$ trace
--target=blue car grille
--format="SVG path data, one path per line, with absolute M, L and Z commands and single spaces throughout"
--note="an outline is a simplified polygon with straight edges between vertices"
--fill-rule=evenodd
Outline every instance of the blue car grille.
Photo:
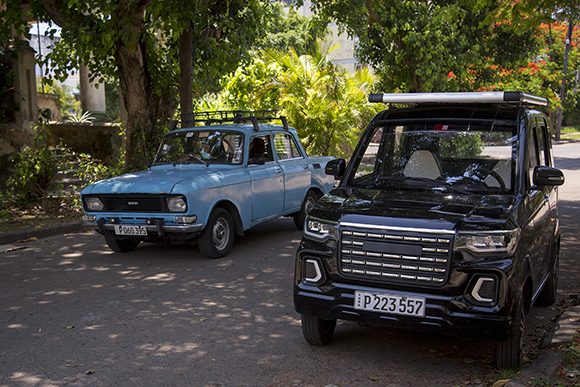
M 111 212 L 144 212 L 148 213 L 163 212 L 168 212 L 165 197 L 160 195 L 100 195 L 99 197 L 102 201 L 104 205 L 104 211 Z
M 432 233 L 425 230 L 396 231 L 381 229 L 373 225 L 367 228 L 362 225 L 355 227 L 341 225 L 340 230 L 339 263 L 339 269 L 343 277 L 361 279 L 378 282 L 408 284 L 435 287 L 443 286 L 447 282 L 449 274 L 453 247 L 453 234 L 442 234 Z

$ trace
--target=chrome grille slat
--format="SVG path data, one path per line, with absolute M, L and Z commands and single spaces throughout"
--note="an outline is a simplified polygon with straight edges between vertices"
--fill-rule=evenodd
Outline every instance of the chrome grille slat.
M 428 229 L 411 229 L 407 230 L 401 227 L 392 228 L 371 225 L 367 228 L 363 225 L 340 225 L 340 244 L 339 271 L 348 277 L 361 278 L 366 278 L 371 281 L 388 282 L 437 287 L 447 282 L 451 260 L 453 238 L 451 229 L 444 233 L 440 230 L 435 231 L 433 236 L 429 235 Z

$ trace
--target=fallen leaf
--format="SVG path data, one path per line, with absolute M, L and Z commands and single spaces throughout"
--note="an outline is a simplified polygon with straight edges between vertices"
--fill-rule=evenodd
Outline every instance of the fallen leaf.
M 91 375 L 95 373 L 95 370 L 91 370 L 93 369 L 85 371 L 86 376 L 87 375 Z
M 74 325 L 70 325 L 65 328 L 67 329 L 73 329 L 76 327 Z
M 207 321 L 207 318 L 205 317 L 200 317 L 199 320 L 201 322 Z
M 368 377 L 369 380 L 374 381 L 379 381 L 382 379 L 378 376 L 376 375 L 372 375 Z

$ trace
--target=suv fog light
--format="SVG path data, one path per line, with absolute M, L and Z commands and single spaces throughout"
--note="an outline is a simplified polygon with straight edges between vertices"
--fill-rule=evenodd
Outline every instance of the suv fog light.
M 197 218 L 196 216 L 176 216 L 175 221 L 176 219 L 176 223 L 190 224 L 196 222 Z
M 322 273 L 321 269 L 320 264 L 318 260 L 312 259 L 306 259 L 304 265 L 303 273 L 303 277 L 304 281 L 308 282 L 315 283 L 319 282 L 322 278 Z
M 493 277 L 478 277 L 473 286 L 470 294 L 473 298 L 473 299 L 479 303 L 494 304 L 496 299 L 497 289 L 497 280 Z

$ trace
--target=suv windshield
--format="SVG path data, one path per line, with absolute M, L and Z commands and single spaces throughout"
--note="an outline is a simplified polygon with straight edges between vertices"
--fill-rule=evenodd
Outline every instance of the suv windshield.
M 444 122 L 416 122 L 408 123 L 400 122 L 376 127 L 367 141 L 357 159 L 349 182 L 352 186 L 387 189 L 425 190 L 446 190 L 466 194 L 504 194 L 513 192 L 513 183 L 515 172 L 514 163 L 517 147 L 516 125 L 480 124 L 463 124 Z
M 209 131 L 204 131 L 193 131 L 169 133 L 164 139 L 155 157 L 154 164 L 169 163 L 192 163 L 213 164 L 242 164 L 243 135 L 237 132 L 213 130 Z

